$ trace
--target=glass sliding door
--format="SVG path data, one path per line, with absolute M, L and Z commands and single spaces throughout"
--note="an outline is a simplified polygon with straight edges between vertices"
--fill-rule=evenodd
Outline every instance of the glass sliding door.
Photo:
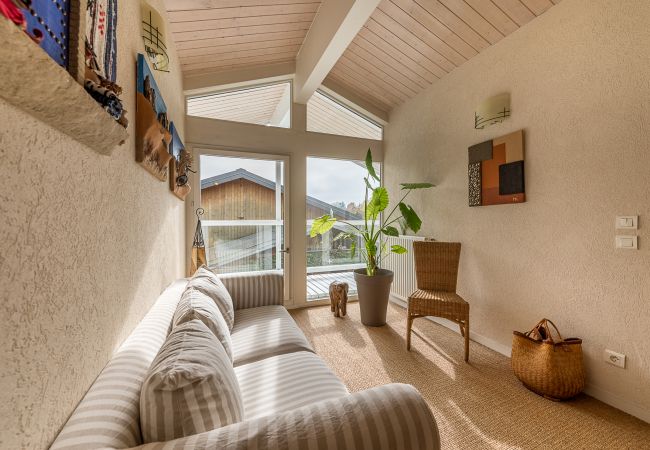
M 289 250 L 285 236 L 286 227 L 285 223 L 286 211 L 284 189 L 286 174 L 286 162 L 282 157 L 274 158 L 261 155 L 257 157 L 235 156 L 224 153 L 200 155 L 200 205 L 205 211 L 202 220 L 208 266 L 217 273 L 230 273 L 268 271 L 282 271 L 285 277 L 285 294 L 289 285 L 286 269 Z
M 358 226 L 364 224 L 364 204 L 366 171 L 364 162 L 311 157 L 307 161 L 307 220 L 306 224 L 307 254 L 307 302 L 329 298 L 328 285 L 335 280 L 348 282 L 349 286 L 349 296 L 357 296 L 352 270 L 366 266 L 359 251 L 352 253 L 352 239 L 357 241 L 356 245 L 359 249 L 363 242 L 358 238 L 345 237 L 350 227 L 341 223 L 336 223 L 333 229 L 324 235 L 311 238 L 309 234 L 313 220 L 325 214 L 329 214 L 336 218 Z M 380 173 L 379 164 L 375 164 L 375 170 Z

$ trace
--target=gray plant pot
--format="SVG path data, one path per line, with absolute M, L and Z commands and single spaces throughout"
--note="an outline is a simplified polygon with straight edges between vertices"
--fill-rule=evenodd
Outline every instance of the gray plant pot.
M 360 306 L 361 318 L 362 323 L 367 326 L 382 326 L 386 324 L 386 320 L 387 308 L 393 276 L 393 272 L 386 269 L 377 269 L 376 276 L 368 276 L 365 269 L 354 269 L 354 277 L 356 282 Z

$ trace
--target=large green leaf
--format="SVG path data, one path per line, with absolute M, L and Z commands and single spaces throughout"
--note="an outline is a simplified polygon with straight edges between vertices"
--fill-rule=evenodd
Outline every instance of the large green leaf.
M 313 221 L 312 226 L 310 232 L 310 237 L 314 237 L 326 233 L 333 227 L 337 220 L 329 215 L 323 215 Z
M 422 225 L 422 221 L 412 207 L 402 202 L 399 205 L 400 211 L 402 215 L 405 220 L 407 225 L 413 232 L 417 233 Z
M 407 253 L 407 249 L 400 245 L 392 245 L 391 248 L 392 253 L 401 254 Z
M 389 195 L 387 189 L 383 187 L 379 187 L 374 189 L 370 200 L 367 205 L 366 212 L 366 218 L 374 218 L 378 216 L 381 211 L 385 210 L 389 203 Z
M 352 241 L 350 249 L 351 249 L 351 254 L 350 258 L 353 260 L 356 254 L 357 243 L 355 239 L 354 241 Z
M 387 226 L 383 228 L 382 228 L 381 232 L 386 235 L 389 236 L 399 237 L 399 232 L 396 227 L 391 226 Z
M 404 190 L 425 189 L 433 187 L 435 187 L 435 185 L 431 183 L 401 183 L 402 189 L 403 190 Z
M 373 164 L 372 158 L 372 154 L 370 148 L 369 148 L 366 155 L 365 162 L 366 167 L 371 177 L 377 181 L 381 181 L 380 180 L 375 171 Z

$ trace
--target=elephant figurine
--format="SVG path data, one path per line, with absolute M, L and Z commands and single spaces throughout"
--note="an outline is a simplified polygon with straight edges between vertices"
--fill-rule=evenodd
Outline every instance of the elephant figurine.
M 330 298 L 331 304 L 331 312 L 333 312 L 335 317 L 341 317 L 346 315 L 346 308 L 348 297 L 348 292 L 349 288 L 348 283 L 335 281 L 330 284 L 329 291 Z

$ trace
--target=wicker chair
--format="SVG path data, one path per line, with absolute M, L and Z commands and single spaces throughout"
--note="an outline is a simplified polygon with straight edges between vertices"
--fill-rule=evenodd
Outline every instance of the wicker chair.
M 453 243 L 429 241 L 415 241 L 414 249 L 417 290 L 408 297 L 407 324 L 407 350 L 410 350 L 412 322 L 416 318 L 430 316 L 441 317 L 459 323 L 461 335 L 465 338 L 465 359 L 467 363 L 469 356 L 469 304 L 456 293 L 457 277 L 461 247 L 461 243 Z

